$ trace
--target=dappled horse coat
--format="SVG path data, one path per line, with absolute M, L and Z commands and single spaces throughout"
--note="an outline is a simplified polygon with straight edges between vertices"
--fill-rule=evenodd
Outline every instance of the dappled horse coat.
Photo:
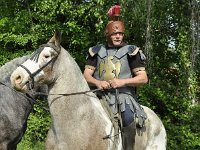
M 7 63 L 0 68 L 0 77 L 1 75 L 0 82 L 0 150 L 15 150 L 17 147 L 17 145 L 21 140 L 26 130 L 27 126 L 27 120 L 30 113 L 32 109 L 34 102 L 34 100 L 30 97 L 20 92 L 18 92 L 12 88 L 11 89 L 10 80 L 10 76 L 14 69 L 16 69 L 18 65 L 25 61 L 29 56 L 23 56 L 25 57 L 17 58 Z M 45 85 L 44 88 L 46 88 Z

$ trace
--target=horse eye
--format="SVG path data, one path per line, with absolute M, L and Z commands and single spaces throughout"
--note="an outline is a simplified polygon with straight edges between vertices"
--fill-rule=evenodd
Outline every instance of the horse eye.
M 44 56 L 46 59 L 50 57 L 49 55 L 44 55 Z

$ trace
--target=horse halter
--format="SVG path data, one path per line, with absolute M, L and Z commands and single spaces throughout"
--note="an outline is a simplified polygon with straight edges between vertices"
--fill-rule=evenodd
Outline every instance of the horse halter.
M 33 89 L 34 88 L 34 84 L 35 80 L 34 82 L 34 77 L 40 72 L 47 66 L 52 62 L 54 62 L 56 59 L 58 55 L 56 56 L 49 61 L 37 70 L 35 72 L 31 73 L 29 69 L 23 65 L 22 64 L 18 65 L 23 68 L 29 75 L 31 80 L 31 84 L 29 81 L 27 82 L 29 89 Z M 40 46 L 39 49 L 38 49 L 34 52 L 30 58 L 30 60 L 32 60 L 36 62 L 38 62 L 39 56 L 42 51 L 44 48 L 45 47 L 49 47 L 53 48 L 56 52 L 59 52 L 55 49 L 59 49 L 58 48 L 50 44 L 44 44 Z

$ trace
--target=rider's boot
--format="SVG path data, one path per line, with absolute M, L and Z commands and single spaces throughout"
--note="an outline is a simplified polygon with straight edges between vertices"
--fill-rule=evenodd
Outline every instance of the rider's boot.
M 135 137 L 136 133 L 136 125 L 134 121 L 128 126 L 127 127 L 123 127 L 123 129 L 122 133 L 123 139 L 122 138 L 123 142 L 123 146 L 124 150 L 134 150 Z

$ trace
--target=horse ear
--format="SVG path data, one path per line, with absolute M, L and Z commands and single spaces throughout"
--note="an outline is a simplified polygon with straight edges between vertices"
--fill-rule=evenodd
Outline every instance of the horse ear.
M 55 46 L 60 48 L 61 38 L 61 32 L 57 31 L 56 30 L 53 36 L 48 42 L 49 43 L 51 43 L 55 45 Z

